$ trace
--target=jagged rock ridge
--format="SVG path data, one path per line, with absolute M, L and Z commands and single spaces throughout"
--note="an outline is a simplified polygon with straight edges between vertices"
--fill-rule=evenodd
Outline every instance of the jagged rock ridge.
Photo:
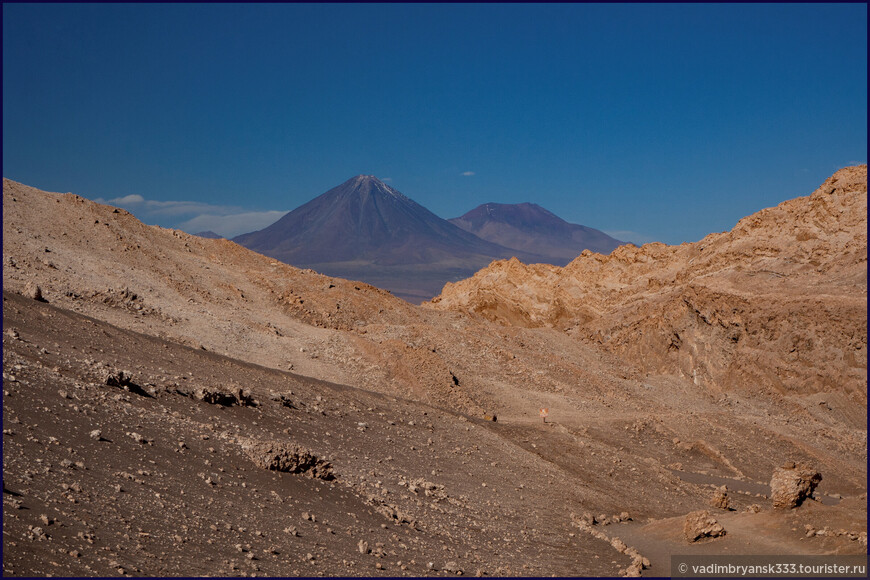
M 677 372 L 708 388 L 725 391 L 742 388 L 805 393 L 838 392 L 866 405 L 866 350 L 867 198 L 866 165 L 840 169 L 810 196 L 790 200 L 740 220 L 730 232 L 709 235 L 699 242 L 670 246 L 659 243 L 621 246 L 607 257 L 587 250 L 564 268 L 539 264 L 525 265 L 517 260 L 495 262 L 469 279 L 446 286 L 429 307 L 472 313 L 507 324 L 556 327 L 588 343 L 595 343 L 634 362 L 642 372 Z

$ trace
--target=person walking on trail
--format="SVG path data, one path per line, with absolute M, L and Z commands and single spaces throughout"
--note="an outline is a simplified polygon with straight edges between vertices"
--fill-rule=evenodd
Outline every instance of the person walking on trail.
M 545 423 L 547 422 L 548 411 L 548 408 L 541 408 L 539 413 L 542 418 L 544 424 Z

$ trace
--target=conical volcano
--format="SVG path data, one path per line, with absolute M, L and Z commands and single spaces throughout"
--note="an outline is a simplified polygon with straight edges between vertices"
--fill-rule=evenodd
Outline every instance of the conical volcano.
M 326 274 L 360 280 L 392 291 L 398 295 L 415 302 L 430 298 L 439 292 L 445 282 L 458 280 L 489 264 L 492 260 L 515 256 L 524 261 L 537 261 L 540 256 L 507 248 L 480 238 L 439 217 L 374 176 L 359 175 L 317 197 L 289 213 L 265 229 L 236 237 L 234 241 L 248 248 L 298 267 L 311 268 Z

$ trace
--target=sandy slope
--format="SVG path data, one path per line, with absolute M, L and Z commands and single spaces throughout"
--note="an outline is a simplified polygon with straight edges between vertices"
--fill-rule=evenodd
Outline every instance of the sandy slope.
M 450 561 L 467 574 L 480 570 L 489 574 L 613 574 L 629 561 L 602 542 L 568 536 L 574 531 L 559 502 L 580 506 L 582 491 L 553 486 L 559 472 L 535 454 L 521 451 L 498 435 L 492 424 L 417 403 L 256 366 L 118 328 L 9 293 L 4 299 L 4 427 L 4 574 L 116 575 L 120 570 L 133 575 L 238 575 L 242 572 L 273 575 L 424 575 L 430 561 L 441 574 Z M 245 443 L 277 441 L 296 442 L 332 463 L 336 479 L 327 481 L 261 469 L 244 452 Z M 192 398 L 198 388 L 231 390 L 242 384 L 256 403 L 224 407 Z M 103 373 L 125 368 L 135 384 L 129 390 L 104 384 Z M 372 553 L 360 553 L 359 541 L 367 542 Z
M 582 321 L 575 312 L 529 324 L 531 309 L 496 306 L 496 323 L 465 313 L 415 307 L 373 287 L 292 268 L 223 240 L 208 240 L 139 223 L 132 215 L 73 195 L 49 194 L 4 179 L 4 328 L 16 328 L 20 338 L 4 334 L 4 412 L 22 421 L 4 440 L 5 497 L 29 509 L 4 511 L 6 573 L 51 573 L 53 559 L 72 574 L 110 573 L 109 558 L 61 557 L 30 536 L 42 512 L 54 509 L 60 522 L 85 520 L 101 531 L 101 549 L 128 572 L 178 574 L 239 574 L 227 562 L 275 571 L 266 555 L 251 561 L 234 543 L 254 543 L 244 516 L 265 528 L 276 506 L 264 500 L 290 486 L 294 510 L 325 513 L 322 519 L 350 524 L 348 512 L 366 520 L 347 542 L 336 544 L 321 525 L 309 544 L 279 535 L 277 524 L 265 532 L 281 554 L 274 562 L 299 561 L 298 573 L 375 574 L 374 561 L 354 551 L 363 529 L 375 530 L 376 541 L 389 545 L 365 502 L 386 485 L 392 505 L 431 526 L 417 531 L 414 555 L 378 558 L 391 574 L 421 574 L 424 559 L 443 571 L 448 555 L 470 574 L 478 568 L 489 574 L 613 574 L 630 559 L 573 525 L 572 513 L 631 514 L 633 522 L 601 526 L 610 536 L 634 530 L 645 538 L 658 537 L 644 525 L 706 507 L 710 488 L 692 477 L 727 477 L 749 489 L 761 490 L 783 458 L 812 462 L 824 473 L 820 493 L 847 496 L 842 505 L 812 507 L 843 512 L 852 532 L 866 531 L 866 512 L 857 498 L 866 493 L 866 385 L 858 382 L 867 360 L 841 344 L 846 333 L 866 349 L 866 315 L 855 316 L 853 301 L 866 285 L 866 264 L 849 260 L 866 247 L 866 227 L 815 243 L 841 249 L 832 261 L 810 266 L 812 251 L 788 268 L 801 287 L 814 282 L 831 315 L 826 324 L 794 297 L 769 286 L 747 286 L 769 262 L 731 270 L 747 305 L 742 323 L 769 332 L 811 333 L 814 360 L 791 365 L 799 388 L 755 388 L 741 375 L 725 388 L 715 355 L 722 309 L 668 310 L 672 294 L 632 294 L 636 279 L 665 288 L 680 271 L 673 261 L 648 256 L 688 251 L 653 246 L 609 258 L 584 256 L 567 266 L 606 271 L 608 260 L 623 269 L 600 277 L 597 283 L 614 291 L 580 301 L 592 315 Z M 260 474 L 238 450 L 243 437 L 292 439 L 333 460 L 344 493 L 311 490 L 300 476 Z M 219 456 L 257 481 L 258 496 L 233 490 L 233 508 L 212 509 L 205 493 L 181 508 L 180 494 L 216 470 L 208 440 Z M 158 500 L 183 511 L 187 525 L 144 518 L 140 503 L 121 509 L 113 485 L 116 472 L 138 473 L 133 468 L 164 474 L 148 509 Z M 782 537 L 783 554 L 798 548 L 791 525 L 769 526 L 782 520 L 762 497 L 734 492 L 739 511 L 756 502 L 764 508 L 731 538 L 752 537 L 754 521 Z M 183 394 L 208 384 L 249 388 L 263 405 L 218 410 Z M 138 385 L 153 385 L 151 397 L 133 396 L 101 383 L 93 368 L 102 364 L 131 370 Z M 87 491 L 87 502 L 72 503 L 54 483 L 59 463 L 81 453 L 87 471 L 60 471 Z M 448 489 L 448 515 L 397 482 L 423 477 Z M 767 369 L 766 355 L 780 362 L 779 339 L 760 339 L 743 355 Z M 719 261 L 706 257 L 689 295 L 686 285 L 673 288 L 681 297 L 706 296 L 696 280 L 718 275 Z M 116 454 L 104 456 L 86 435 L 96 425 L 110 434 Z M 137 526 L 163 537 L 159 548 L 136 549 Z M 705 351 L 703 378 L 693 381 L 684 359 Z M 809 389 L 807 375 L 840 372 L 837 384 Z M 291 412 L 269 396 L 291 391 L 306 404 Z M 656 545 L 656 554 L 678 553 L 686 547 L 666 534 Z M 71 552 L 98 546 L 54 530 Z M 225 520 L 248 531 L 206 540 Z M 679 349 L 656 354 L 662 336 L 670 336 L 680 331 Z M 838 550 L 866 551 L 860 541 L 836 535 Z M 19 296 L 38 283 L 48 305 Z M 123 433 L 134 430 L 155 440 L 153 446 L 137 444 Z M 824 267 L 833 285 L 798 273 Z M 792 310 L 767 312 L 772 324 L 761 323 L 766 307 L 784 302 Z M 549 407 L 551 424 L 543 425 L 536 410 Z M 100 516 L 110 503 L 124 516 Z M 32 468 L 37 457 L 51 464 L 49 470 Z M 613 306 L 621 299 L 629 306 L 621 315 Z M 174 451 L 182 438 L 190 450 Z

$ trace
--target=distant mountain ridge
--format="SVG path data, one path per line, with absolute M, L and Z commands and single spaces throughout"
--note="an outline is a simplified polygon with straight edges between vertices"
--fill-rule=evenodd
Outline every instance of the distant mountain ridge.
M 329 275 L 360 280 L 393 291 L 397 295 L 415 302 L 430 298 L 439 292 L 445 282 L 464 278 L 496 259 L 515 257 L 527 262 L 541 261 L 542 256 L 505 247 L 482 239 L 441 218 L 372 175 L 359 175 L 328 191 L 287 214 L 267 228 L 238 236 L 232 240 L 243 246 L 297 267 L 310 268 Z
M 192 235 L 200 237 L 210 239 L 222 239 L 225 237 L 215 232 L 210 230 L 198 232 Z
M 586 249 L 607 255 L 617 247 L 625 243 L 593 228 L 567 222 L 539 205 L 527 202 L 518 204 L 485 203 L 459 217 L 448 220 L 455 225 L 485 240 L 522 251 L 541 255 L 547 263 L 564 266 Z
M 369 261 L 375 265 L 388 266 L 432 263 L 444 260 L 459 261 L 476 255 L 491 257 L 512 255 L 510 250 L 479 238 L 448 222 L 372 175 L 359 175 L 332 189 L 290 212 L 273 224 L 259 231 L 238 236 L 232 240 L 241 245 L 294 265 L 306 265 L 339 262 Z
M 497 260 L 465 281 L 445 285 L 443 292 L 430 303 L 433 308 L 470 313 L 508 325 L 556 328 L 638 363 L 643 372 L 680 373 L 701 388 L 741 388 L 748 392 L 824 394 L 838 388 L 857 397 L 853 404 L 866 407 L 867 356 L 867 164 L 840 169 L 810 195 L 791 199 L 743 218 L 730 231 L 710 234 L 698 242 L 670 246 L 660 243 L 625 245 L 606 256 L 585 251 L 565 267 Z M 857 424 L 867 424 L 865 415 Z

